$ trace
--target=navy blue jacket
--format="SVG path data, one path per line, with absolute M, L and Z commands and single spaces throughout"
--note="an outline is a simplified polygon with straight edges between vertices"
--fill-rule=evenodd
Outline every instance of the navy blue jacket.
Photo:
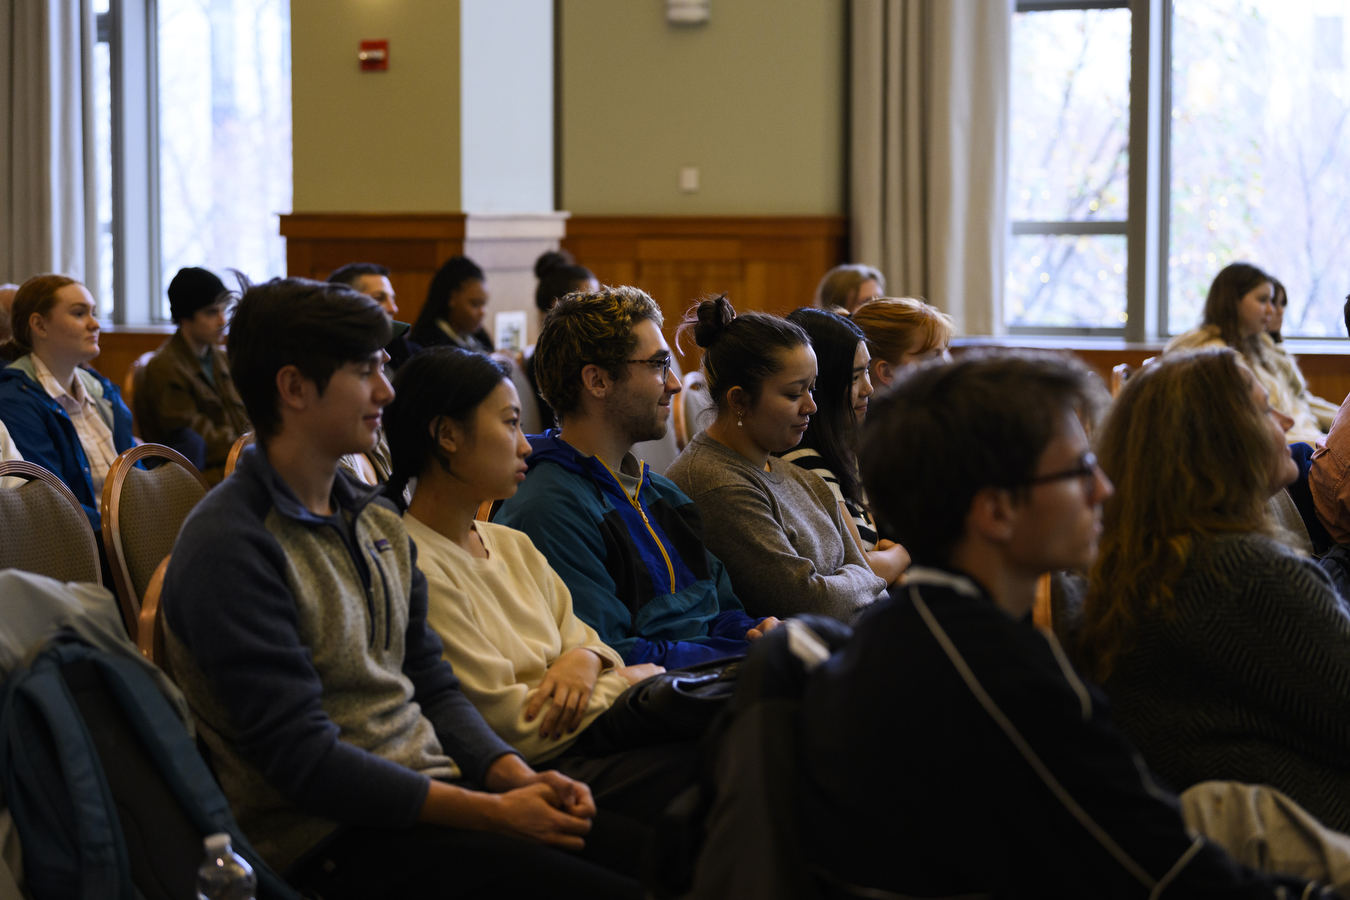
M 640 464 L 642 483 L 635 502 L 601 460 L 581 454 L 560 438 L 557 429 L 530 438 L 529 474 L 515 496 L 505 502 L 494 521 L 525 532 L 570 589 L 575 614 L 595 630 L 602 640 L 621 654 L 627 664 L 654 663 L 673 668 L 745 653 L 749 647 L 743 636 L 757 622 L 745 613 L 721 562 L 705 549 L 702 518 L 696 505 L 674 483 Z
M 33 375 L 31 356 L 24 356 L 0 371 L 0 417 L 25 460 L 44 467 L 59 477 L 69 488 L 83 507 L 96 534 L 101 530 L 100 497 L 95 495 L 88 460 L 73 423 L 61 405 L 44 390 Z M 101 374 L 81 367 L 77 373 L 112 432 L 115 449 L 120 453 L 133 447 L 131 414 L 115 385 Z

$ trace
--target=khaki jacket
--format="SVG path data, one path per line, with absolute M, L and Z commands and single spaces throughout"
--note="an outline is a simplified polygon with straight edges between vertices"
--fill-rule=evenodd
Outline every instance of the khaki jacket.
M 212 347 L 215 385 L 208 381 L 202 367 L 180 332 L 176 332 L 161 347 L 142 372 L 133 396 L 136 417 L 143 440 L 150 442 L 163 442 L 168 434 L 178 428 L 191 428 L 203 438 L 206 446 L 206 468 L 203 473 L 212 485 L 222 481 L 224 463 L 234 442 L 251 428 L 243 403 L 232 381 L 225 352 Z

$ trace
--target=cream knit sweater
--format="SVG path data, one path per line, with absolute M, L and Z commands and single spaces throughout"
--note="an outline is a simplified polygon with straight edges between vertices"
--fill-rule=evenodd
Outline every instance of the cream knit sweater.
M 477 558 L 407 513 L 403 521 L 418 550 L 417 564 L 428 581 L 428 621 L 444 642 L 444 658 L 450 662 L 463 690 L 496 733 L 520 752 L 531 764 L 557 756 L 628 687 L 627 681 L 613 670 L 624 665 L 620 655 L 601 641 L 594 630 L 575 616 L 567 587 L 524 533 L 501 525 L 477 521 L 475 525 L 489 558 Z M 548 668 L 564 653 L 579 646 L 591 649 L 607 662 L 594 687 L 582 728 L 557 740 L 540 738 L 539 731 L 547 703 L 532 722 L 525 722 L 524 712 Z

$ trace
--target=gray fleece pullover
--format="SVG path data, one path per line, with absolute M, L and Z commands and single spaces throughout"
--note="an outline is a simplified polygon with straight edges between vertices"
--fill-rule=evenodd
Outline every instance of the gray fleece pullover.
M 332 492 L 338 514 L 322 518 L 306 510 L 260 449 L 245 454 L 233 475 L 211 491 L 188 517 L 178 538 L 165 580 L 166 648 L 173 672 L 188 699 L 239 825 L 271 866 L 281 872 L 343 824 L 400 829 L 414 825 L 433 779 L 481 782 L 492 761 L 514 750 L 494 733 L 461 690 L 436 634 L 427 624 L 427 583 L 415 563 L 415 550 L 397 512 L 374 492 L 339 473 Z
M 707 549 L 724 564 L 737 594 L 752 617 L 788 616 L 800 613 L 825 614 L 849 623 L 886 590 L 885 581 L 872 573 L 859 547 L 846 532 L 838 505 L 825 482 L 813 473 L 772 457 L 765 472 L 739 454 L 700 431 L 665 474 L 697 503 L 704 519 Z

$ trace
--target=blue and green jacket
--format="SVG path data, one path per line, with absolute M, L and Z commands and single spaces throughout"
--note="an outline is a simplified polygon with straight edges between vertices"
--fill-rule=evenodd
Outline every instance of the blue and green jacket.
M 603 461 L 576 452 L 555 430 L 529 437 L 533 452 L 527 459 L 529 473 L 515 496 L 507 500 L 493 520 L 526 533 L 570 589 L 575 614 L 597 631 L 603 641 L 621 653 L 627 664 L 654 663 L 670 668 L 746 653 L 745 632 L 755 625 L 736 596 L 723 565 L 705 548 L 701 515 L 695 503 L 672 482 L 637 462 L 641 484 L 634 500 Z

